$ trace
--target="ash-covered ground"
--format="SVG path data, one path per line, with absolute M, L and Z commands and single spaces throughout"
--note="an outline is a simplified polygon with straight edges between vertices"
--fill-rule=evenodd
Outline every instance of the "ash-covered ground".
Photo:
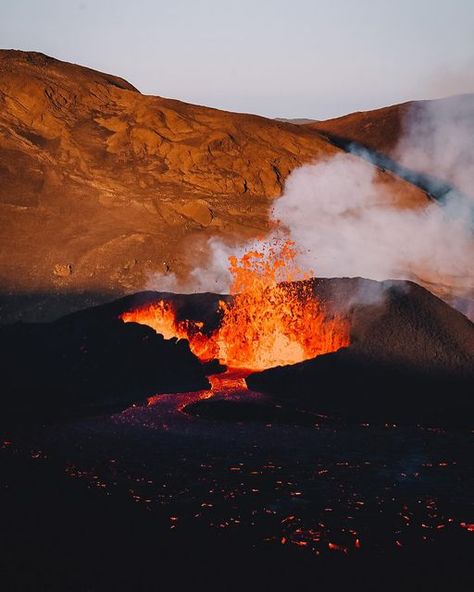
M 146 293 L 42 325 L 11 325 L 0 330 L 2 353 L 2 437 L 0 441 L 0 579 L 4 590 L 86 591 L 107 590 L 266 590 L 327 587 L 333 590 L 473 590 L 471 559 L 474 551 L 472 353 L 473 325 L 468 319 L 413 284 L 404 289 L 390 287 L 382 309 L 365 306 L 352 309 L 350 347 L 297 364 L 252 374 L 228 371 L 206 377 L 206 372 L 224 370 L 219 364 L 201 364 L 183 340 L 165 340 L 149 327 L 118 321 L 124 310 L 157 299 L 157 293 Z M 214 313 L 217 295 L 172 296 L 194 312 Z M 327 280 L 316 285 L 321 293 L 335 285 L 339 294 L 366 286 L 365 280 Z
M 227 392 L 214 395 L 231 403 L 244 400 L 260 408 L 259 421 L 241 416 L 239 420 L 207 419 L 188 413 L 194 403 L 207 396 L 205 391 L 152 398 L 149 405 L 133 407 L 115 415 L 39 427 L 5 438 L 1 450 L 2 567 L 5 577 L 21 589 L 70 590 L 129 589 L 158 590 L 166 580 L 177 589 L 185 586 L 232 589 L 246 585 L 248 590 L 294 586 L 305 581 L 355 589 L 445 589 L 473 589 L 468 559 L 474 548 L 474 506 L 472 498 L 472 434 L 471 430 L 418 425 L 401 427 L 396 425 L 345 423 L 339 419 L 301 412 L 300 418 L 288 413 L 276 402 L 238 386 L 238 379 Z

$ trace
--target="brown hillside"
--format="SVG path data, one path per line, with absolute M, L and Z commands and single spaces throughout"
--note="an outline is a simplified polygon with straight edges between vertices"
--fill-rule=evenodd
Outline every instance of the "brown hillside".
M 230 113 L 153 96 L 144 96 L 123 79 L 62 62 L 37 53 L 0 50 L 0 214 L 3 222 L 0 237 L 0 279 L 4 292 L 70 292 L 85 291 L 122 293 L 143 288 L 151 272 L 171 271 L 183 275 L 195 264 L 204 241 L 214 234 L 242 239 L 261 234 L 267 226 L 267 214 L 271 199 L 280 194 L 287 174 L 300 165 L 335 154 L 340 150 L 312 129 L 250 115 Z M 412 207 L 425 203 L 426 194 L 387 173 L 379 173 L 378 180 L 386 186 L 388 198 Z
M 404 119 L 413 107 L 415 101 L 402 104 L 390 106 L 375 110 L 353 113 L 340 117 L 324 121 L 319 121 L 306 124 L 306 127 L 325 133 L 333 134 L 342 138 L 355 141 L 373 150 L 388 154 L 395 148 L 402 134 Z
M 440 117 L 438 124 L 443 124 L 447 114 L 450 114 L 453 121 L 461 122 L 470 128 L 474 127 L 474 94 L 454 96 L 442 99 L 419 101 L 412 101 L 369 111 L 352 113 L 344 116 L 324 121 L 318 121 L 307 123 L 305 127 L 327 134 L 333 135 L 348 140 L 354 141 L 368 148 L 389 156 L 397 157 L 396 148 L 403 135 L 409 131 L 411 125 L 424 118 L 429 117 L 430 109 L 433 117 Z M 424 124 L 436 123 L 428 121 Z M 425 131 L 429 131 L 425 126 Z

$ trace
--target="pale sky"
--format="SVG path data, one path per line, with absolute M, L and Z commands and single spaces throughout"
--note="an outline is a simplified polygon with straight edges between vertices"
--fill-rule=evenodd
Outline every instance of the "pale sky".
M 474 92 L 474 0 L 244 0 L 0 0 L 0 47 L 40 51 L 57 58 L 121 76 L 144 92 L 234 111 L 250 112 L 268 116 L 326 118 L 357 110 L 364 110 L 413 99 L 433 98 L 466 92 Z

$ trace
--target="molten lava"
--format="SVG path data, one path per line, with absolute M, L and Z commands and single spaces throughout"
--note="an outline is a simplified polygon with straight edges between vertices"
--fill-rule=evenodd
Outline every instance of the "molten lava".
M 121 319 L 126 322 L 135 322 L 148 325 L 167 338 L 175 337 L 188 340 L 192 351 L 203 361 L 218 359 L 229 367 L 259 370 L 279 365 L 295 363 L 334 351 L 349 344 L 349 328 L 347 322 L 340 318 L 328 317 L 315 296 L 307 275 L 303 274 L 295 265 L 296 252 L 293 243 L 289 242 L 271 247 L 265 252 L 250 251 L 241 258 L 231 257 L 229 261 L 233 280 L 231 287 L 232 302 L 220 301 L 221 322 L 216 330 L 207 335 L 202 323 L 190 320 L 178 320 L 172 302 L 162 300 L 122 314 Z

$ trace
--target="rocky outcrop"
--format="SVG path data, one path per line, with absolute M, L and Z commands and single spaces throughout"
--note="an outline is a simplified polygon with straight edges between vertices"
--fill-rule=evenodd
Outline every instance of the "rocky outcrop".
M 230 113 L 159 97 L 143 95 L 125 80 L 31 52 L 0 51 L 0 214 L 3 222 L 0 234 L 0 280 L 4 294 L 18 296 L 16 309 L 20 310 L 27 295 L 37 294 L 36 302 L 53 303 L 51 313 L 46 306 L 28 307 L 30 320 L 54 316 L 54 293 L 68 296 L 71 308 L 97 301 L 95 295 L 119 295 L 143 289 L 155 273 L 174 273 L 180 278 L 206 259 L 208 238 L 216 236 L 237 242 L 263 235 L 268 227 L 268 212 L 273 198 L 281 193 L 286 177 L 293 169 L 311 161 L 325 159 L 341 151 L 312 128 L 250 115 Z M 426 202 L 424 193 L 388 173 L 375 174 L 387 195 L 415 207 Z
M 134 403 L 143 403 L 148 396 L 164 392 L 170 393 L 208 388 L 209 384 L 198 360 L 190 351 L 186 341 L 166 340 L 148 327 L 131 323 L 125 324 L 113 318 L 98 321 L 93 312 L 77 320 L 68 318 L 54 323 L 36 324 L 14 324 L 0 329 L 0 349 L 2 353 L 2 367 L 0 375 L 2 414 L 2 421 L 48 420 L 63 417 L 95 414 L 120 410 Z

